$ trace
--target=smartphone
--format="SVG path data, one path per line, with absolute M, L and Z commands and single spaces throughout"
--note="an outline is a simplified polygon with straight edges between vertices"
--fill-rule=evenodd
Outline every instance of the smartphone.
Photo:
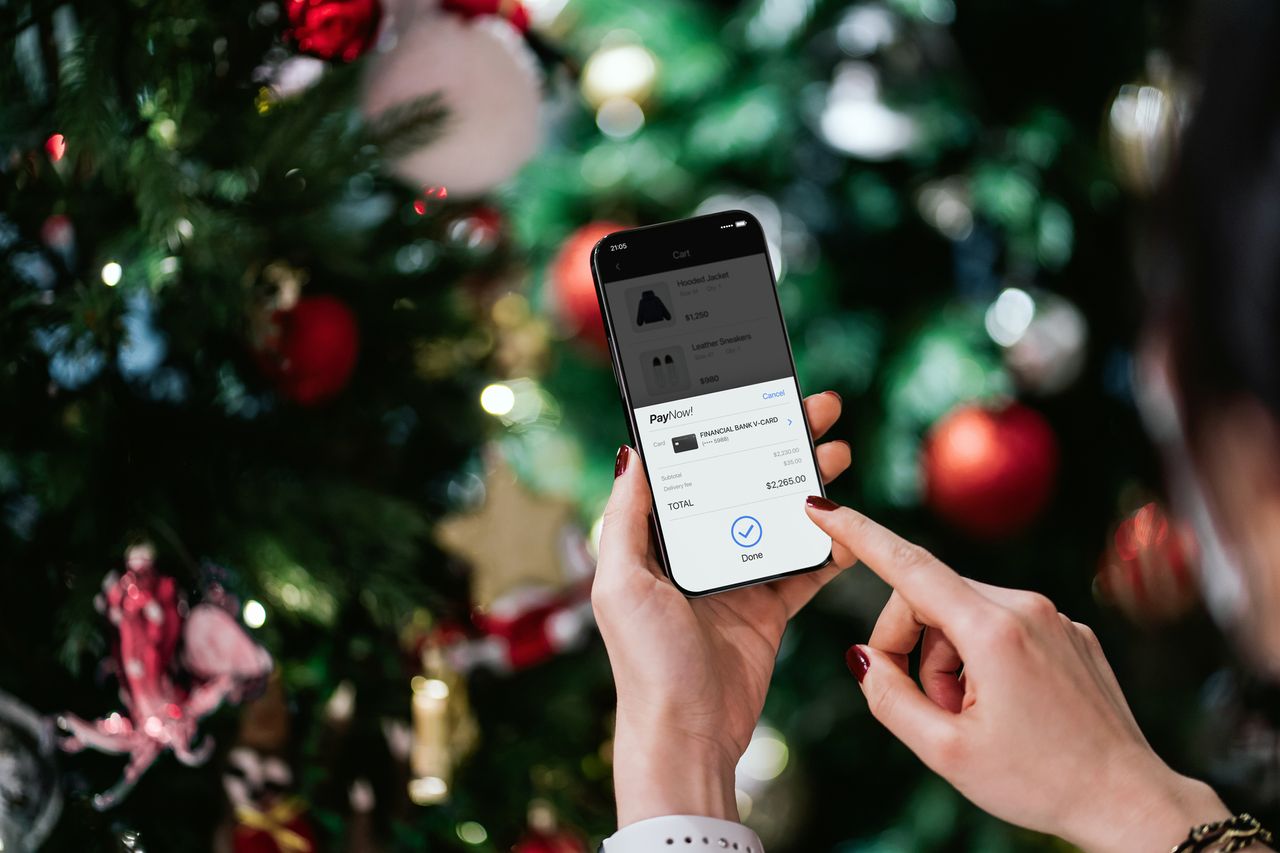
M 672 582 L 687 596 L 705 595 L 817 569 L 831 558 L 831 540 L 805 514 L 805 498 L 824 494 L 763 230 L 752 214 L 737 210 L 616 232 L 599 241 L 592 253 L 593 274 L 631 437 L 644 462 L 654 501 L 653 518 L 659 555 Z

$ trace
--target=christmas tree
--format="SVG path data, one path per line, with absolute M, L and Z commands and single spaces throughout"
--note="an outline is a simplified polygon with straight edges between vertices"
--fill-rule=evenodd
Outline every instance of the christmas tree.
M 596 530 L 617 445 L 627 440 L 587 263 L 590 246 L 608 230 L 730 208 L 750 209 L 765 226 L 803 388 L 840 392 L 855 466 L 832 490 L 977 579 L 1046 592 L 1072 617 L 1096 626 L 1150 738 L 1178 768 L 1205 774 L 1190 733 L 1248 708 L 1248 690 L 1219 673 L 1205 706 L 1195 698 L 1223 652 L 1197 611 L 1178 525 L 1159 507 L 1159 467 L 1139 428 L 1129 373 L 1140 305 L 1132 280 L 1130 227 L 1172 152 L 1186 101 L 1180 14 L 1135 3 L 800 2 L 309 0 L 228 3 L 31 1 L 0 5 L 0 509 L 0 768 L 0 840 L 6 850 L 585 850 L 613 829 L 610 771 L 612 683 L 587 602 Z M 775 851 L 1059 850 L 1062 846 L 980 814 L 876 726 L 843 666 L 844 648 L 866 638 L 887 590 L 856 569 L 823 592 L 787 633 L 764 720 L 738 772 L 740 811 Z M 1255 785 L 1243 804 L 1267 815 L 1275 792 Z

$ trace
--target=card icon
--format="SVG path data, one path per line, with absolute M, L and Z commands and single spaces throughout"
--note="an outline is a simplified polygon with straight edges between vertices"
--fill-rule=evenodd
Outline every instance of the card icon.
M 698 442 L 695 434 L 687 434 L 689 435 L 678 436 L 671 439 L 673 451 L 679 453 L 690 451 L 698 448 Z

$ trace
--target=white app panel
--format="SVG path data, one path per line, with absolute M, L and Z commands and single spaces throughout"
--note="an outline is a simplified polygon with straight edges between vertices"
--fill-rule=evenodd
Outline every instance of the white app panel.
M 821 491 L 795 381 L 787 377 L 635 409 L 635 417 L 674 581 L 685 590 L 695 594 L 817 565 L 828 557 L 832 542 L 805 514 L 805 497 Z

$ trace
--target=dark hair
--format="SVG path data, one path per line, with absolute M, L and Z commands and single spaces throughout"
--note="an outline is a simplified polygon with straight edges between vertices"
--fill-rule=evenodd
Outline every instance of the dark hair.
M 1196 413 L 1236 395 L 1254 396 L 1280 418 L 1280 3 L 1270 0 L 1213 1 L 1214 20 L 1201 75 L 1203 86 L 1165 194 L 1156 203 L 1157 228 L 1149 272 L 1167 323 L 1172 334 L 1174 368 L 1193 435 L 1196 430 Z

